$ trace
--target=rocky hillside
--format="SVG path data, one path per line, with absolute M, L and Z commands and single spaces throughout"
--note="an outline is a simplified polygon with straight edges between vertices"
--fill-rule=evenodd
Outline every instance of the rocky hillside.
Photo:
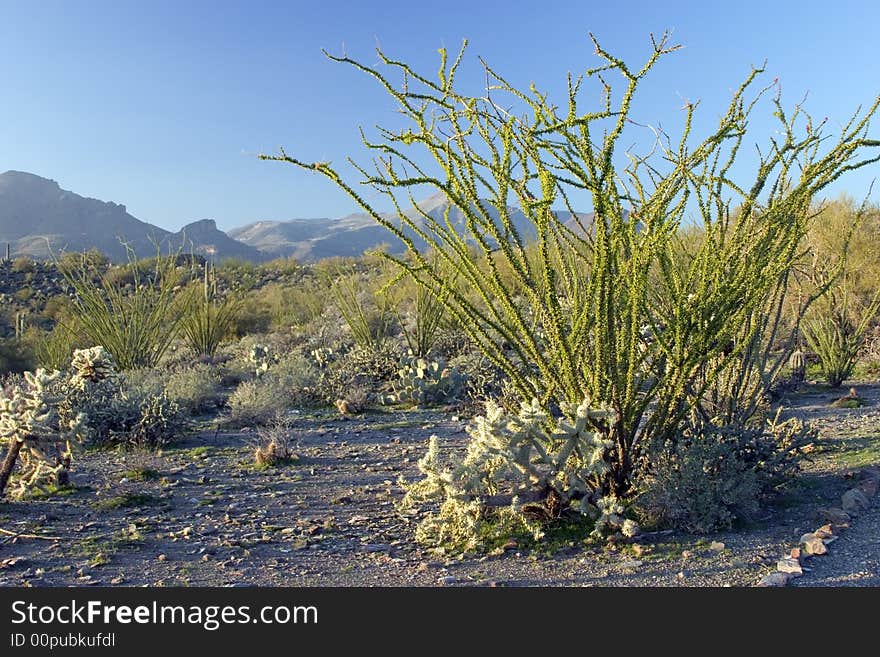
M 266 257 L 256 249 L 233 240 L 217 228 L 213 220 L 202 220 L 189 225 L 175 234 L 140 220 L 128 213 L 124 205 L 83 197 L 61 188 L 57 182 L 33 174 L 15 171 L 0 174 L 0 256 L 5 253 L 6 244 L 10 245 L 13 257 L 26 256 L 42 259 L 67 251 L 81 251 L 95 248 L 117 262 L 126 260 L 126 251 L 121 241 L 126 242 L 139 258 L 155 255 L 157 243 L 166 251 L 169 246 L 203 254 L 214 254 L 217 258 L 235 257 L 258 261 Z
M 302 261 L 313 261 L 332 256 L 355 256 L 386 243 L 390 252 L 402 252 L 404 244 L 366 214 L 358 213 L 335 219 L 296 219 L 288 221 L 262 221 L 229 231 L 230 236 L 261 251 L 271 257 L 287 256 Z M 448 208 L 450 221 L 458 233 L 467 234 L 466 218 L 461 210 L 451 206 L 443 195 L 437 194 L 419 202 L 419 208 L 433 219 L 443 222 Z M 508 208 L 513 224 L 525 240 L 535 237 L 535 227 L 519 208 Z M 570 212 L 559 211 L 560 218 L 573 229 L 579 230 L 577 223 Z M 423 216 L 413 207 L 405 213 L 420 223 L 424 223 Z M 577 217 L 586 228 L 592 224 L 592 214 L 578 214 Z M 499 213 L 495 210 L 493 219 L 500 224 Z M 388 219 L 396 219 L 395 215 L 387 214 Z

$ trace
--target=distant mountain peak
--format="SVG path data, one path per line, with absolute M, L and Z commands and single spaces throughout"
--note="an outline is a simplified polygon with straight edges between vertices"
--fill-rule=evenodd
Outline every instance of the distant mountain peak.
M 114 202 L 87 198 L 61 188 L 57 182 L 31 173 L 11 170 L 0 175 L 0 245 L 11 244 L 13 254 L 42 258 L 64 251 L 81 251 L 96 248 L 115 261 L 127 260 L 126 244 L 140 257 L 154 256 L 157 243 L 216 254 L 218 258 L 237 257 L 260 261 L 266 257 L 257 249 L 233 239 L 218 229 L 213 219 L 204 219 L 191 223 L 178 233 L 173 233 L 138 219 L 127 212 L 125 206 Z

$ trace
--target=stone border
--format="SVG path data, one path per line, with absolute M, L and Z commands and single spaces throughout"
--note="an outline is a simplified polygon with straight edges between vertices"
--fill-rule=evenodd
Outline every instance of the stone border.
M 840 507 L 834 507 L 818 510 L 818 514 L 826 523 L 813 532 L 802 535 L 797 548 L 792 549 L 777 562 L 776 570 L 765 576 L 755 585 L 759 587 L 784 587 L 793 579 L 803 575 L 805 562 L 815 556 L 823 556 L 829 554 L 828 546 L 832 543 L 848 528 L 853 517 L 870 508 L 872 499 L 877 493 L 880 486 L 880 467 L 874 466 L 862 469 L 858 476 L 859 482 L 856 486 L 849 489 L 842 495 Z

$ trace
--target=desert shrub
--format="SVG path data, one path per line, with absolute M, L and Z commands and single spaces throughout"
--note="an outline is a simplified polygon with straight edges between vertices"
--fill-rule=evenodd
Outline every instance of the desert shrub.
M 853 297 L 844 285 L 833 285 L 816 306 L 813 313 L 805 319 L 802 326 L 804 338 L 808 347 L 818 356 L 824 378 L 830 386 L 837 387 L 852 374 L 858 357 L 865 344 L 865 339 L 871 323 L 880 311 L 880 289 L 866 306 Z
M 170 399 L 179 405 L 181 409 L 191 414 L 197 414 L 204 413 L 217 408 L 220 398 L 221 378 L 214 367 L 204 363 L 198 363 L 188 367 L 179 369 L 169 374 L 164 381 L 164 389 Z
M 158 449 L 173 441 L 183 428 L 183 420 L 180 408 L 176 401 L 170 399 L 168 393 L 164 391 L 160 394 L 148 397 L 141 402 L 137 419 L 127 432 L 125 441 L 127 445 L 143 448 Z
M 254 458 L 256 465 L 261 468 L 276 467 L 296 462 L 298 458 L 294 450 L 295 445 L 291 435 L 291 420 L 283 415 L 276 415 L 268 424 L 258 429 L 258 443 L 255 449 Z
M 419 358 L 427 358 L 437 343 L 446 319 L 446 309 L 442 300 L 423 287 L 415 284 L 410 278 L 401 278 L 383 292 L 390 298 L 390 310 L 394 316 L 401 331 L 409 351 Z
M 16 273 L 33 273 L 36 269 L 36 263 L 33 259 L 26 256 L 20 256 L 13 261 L 12 266 L 12 271 Z
M 84 347 L 83 341 L 79 338 L 77 330 L 71 328 L 73 325 L 69 319 L 63 323 L 59 323 L 50 331 L 41 331 L 34 336 L 33 342 L 36 361 L 39 366 L 51 370 L 57 370 L 64 369 L 69 362 L 75 349 Z
M 291 352 L 279 358 L 272 373 L 283 385 L 291 404 L 298 407 L 311 407 L 328 402 L 321 394 L 321 383 L 322 373 L 312 360 L 302 354 Z
M 186 297 L 180 324 L 181 335 L 193 355 L 213 358 L 221 344 L 232 336 L 236 328 L 242 307 L 241 299 L 232 295 L 219 300 L 209 286 L 208 273 L 206 267 L 205 280 L 201 287 L 193 286 Z
M 75 351 L 71 364 L 63 412 L 70 418 L 82 414 L 84 436 L 91 444 L 102 447 L 117 445 L 140 447 L 158 448 L 171 441 L 185 426 L 179 406 L 165 393 L 162 373 L 152 369 L 131 370 L 126 373 L 118 372 L 111 354 L 101 347 Z
M 798 468 L 801 451 L 816 439 L 816 431 L 794 419 L 783 422 L 777 417 L 762 426 L 718 426 L 704 422 L 696 422 L 672 443 L 660 446 L 652 456 L 650 470 L 643 483 L 644 493 L 634 502 L 645 523 L 702 533 L 729 528 L 736 521 L 747 521 L 753 518 L 763 499 Z
M 636 90 L 657 60 L 672 51 L 664 35 L 641 68 L 633 69 L 594 42 L 600 65 L 570 80 L 568 101 L 556 106 L 535 88 L 521 92 L 486 65 L 487 91 L 478 97 L 461 93 L 454 83 L 465 49 L 450 64 L 444 49 L 436 82 L 379 51 L 379 68 L 338 57 L 374 77 L 389 93 L 410 125 L 402 130 L 381 130 L 379 139 L 364 144 L 379 155 L 375 171 L 362 170 L 366 184 L 395 207 L 394 213 L 380 213 L 328 162 L 307 162 L 284 153 L 263 158 L 286 162 L 327 177 L 409 248 L 405 257 L 384 256 L 436 297 L 492 363 L 502 370 L 522 401 L 538 399 L 545 431 L 533 433 L 532 450 L 550 453 L 554 446 L 552 412 L 590 400 L 589 408 L 609 408 L 615 422 L 587 420 L 606 448 L 603 469 L 592 478 L 583 511 L 618 517 L 617 506 L 636 491 L 637 474 L 653 445 L 664 445 L 678 436 L 689 413 L 706 402 L 704 394 L 724 372 L 757 373 L 755 356 L 770 348 L 775 322 L 769 314 L 784 291 L 814 213 L 815 196 L 846 172 L 870 164 L 879 142 L 866 136 L 880 99 L 844 126 L 838 140 L 827 139 L 824 122 L 814 122 L 801 105 L 787 112 L 778 91 L 769 99 L 779 126 L 771 147 L 760 149 L 753 179 L 734 181 L 740 150 L 765 91 L 752 92 L 762 70 L 753 70 L 734 93 L 716 128 L 701 141 L 692 134 L 696 105 L 687 103 L 680 140 L 645 130 L 629 113 Z M 492 478 L 463 491 L 426 473 L 426 480 L 448 492 L 444 506 L 469 498 L 467 517 L 479 518 L 480 496 L 492 486 Z M 442 193 L 463 220 L 460 226 L 422 210 L 411 194 L 426 187 Z M 596 111 L 578 108 L 583 80 L 599 79 L 605 100 Z M 721 403 L 751 407 L 763 390 L 751 384 L 746 392 L 720 390 Z M 620 139 L 650 138 L 650 148 L 627 150 L 629 165 L 618 167 Z M 571 195 L 587 192 L 595 213 L 589 222 L 572 208 Z M 579 460 L 559 462 L 559 478 L 578 481 Z M 532 484 L 531 490 L 553 508 L 559 490 Z M 697 224 L 700 238 L 683 250 L 681 229 Z M 393 84 L 381 66 L 404 76 L 402 85 Z M 748 413 L 735 408 L 731 417 L 740 425 Z M 465 521 L 457 505 L 449 523 Z M 622 80 L 623 90 L 614 90 L 612 75 Z M 511 211 L 511 199 L 519 206 L 517 218 Z M 446 267 L 433 267 L 433 256 Z
M 504 395 L 507 389 L 504 385 L 505 379 L 504 373 L 478 350 L 470 348 L 449 361 L 462 375 L 464 379 L 464 387 L 460 396 L 462 400 L 472 408 L 481 410 L 487 400 L 493 399 L 510 410 L 515 410 L 518 402 L 513 399 L 504 399 L 510 395 Z
M 330 356 L 324 355 L 326 359 L 322 371 L 323 375 L 320 380 L 321 397 L 328 403 L 333 404 L 336 399 L 347 399 L 355 389 L 362 388 L 372 391 L 374 395 L 380 395 L 389 388 L 390 381 L 396 377 L 400 364 L 399 351 L 390 344 L 387 343 L 380 348 L 365 348 L 357 346 L 351 349 L 332 352 Z
M 28 343 L 16 338 L 11 338 L 7 339 L 0 339 L 0 374 L 11 372 L 17 373 L 21 373 L 27 370 L 33 369 L 34 359 L 30 345 Z
M 227 401 L 230 414 L 229 420 L 236 425 L 264 424 L 269 422 L 278 415 L 285 413 L 289 406 L 289 402 L 285 396 L 287 391 L 282 382 L 273 375 L 267 375 L 257 379 L 245 381 L 239 384 L 230 395 Z
M 132 256 L 126 267 L 110 269 L 96 282 L 91 269 L 84 267 L 74 272 L 63 272 L 67 283 L 75 290 L 74 311 L 77 321 L 75 329 L 92 344 L 103 345 L 113 356 L 119 368 L 123 370 L 156 365 L 177 334 L 183 311 L 177 292 L 177 285 L 181 274 L 177 270 L 177 256 L 156 256 L 153 269 L 148 269 L 143 261 L 139 262 Z M 117 271 L 129 274 L 132 282 L 123 283 L 118 277 Z
M 352 339 L 361 350 L 382 351 L 390 335 L 393 318 L 392 305 L 388 298 L 371 290 L 372 286 L 368 278 L 358 272 L 350 273 L 340 271 L 330 285 L 330 290 L 336 305 L 350 331 Z

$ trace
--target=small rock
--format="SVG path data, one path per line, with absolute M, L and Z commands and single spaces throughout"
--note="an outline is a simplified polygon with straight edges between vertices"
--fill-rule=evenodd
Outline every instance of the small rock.
M 760 580 L 757 585 L 759 587 L 782 587 L 786 586 L 790 578 L 790 575 L 784 572 L 780 572 L 776 571 L 767 575 Z
M 726 546 L 723 542 L 713 541 L 709 546 L 709 550 L 716 552 L 720 552 L 724 550 Z
M 631 570 L 636 569 L 643 565 L 643 561 L 634 559 L 621 562 L 620 567 L 626 570 Z
M 856 487 L 845 492 L 841 498 L 843 510 L 850 514 L 856 514 L 869 508 L 870 502 L 863 492 Z
M 123 584 L 125 580 L 123 576 L 118 576 L 110 580 L 111 585 L 118 585 Z
M 848 527 L 851 517 L 846 511 L 836 507 L 825 509 L 819 509 L 819 516 L 833 525 L 839 527 Z
M 814 531 L 814 535 L 818 536 L 819 538 L 826 539 L 832 538 L 834 535 L 833 529 L 831 524 L 826 524 Z
M 688 550 L 684 550 L 683 552 L 682 550 L 681 556 L 682 560 L 686 560 L 691 558 L 693 555 L 692 551 Z
M 799 561 L 801 559 L 802 555 L 800 548 L 791 548 L 789 558 L 792 559 L 797 560 Z
M 810 556 L 823 555 L 827 553 L 827 548 L 822 538 L 813 533 L 807 533 L 802 536 L 799 542 L 805 554 Z
M 451 585 L 456 583 L 456 578 L 453 576 L 445 576 L 439 581 L 444 585 Z
M 157 558 L 158 561 L 163 562 L 167 560 L 167 556 L 164 554 L 159 554 Z
M 803 574 L 803 570 L 798 560 L 788 557 L 782 559 L 777 562 L 777 571 L 791 576 L 798 577 Z

